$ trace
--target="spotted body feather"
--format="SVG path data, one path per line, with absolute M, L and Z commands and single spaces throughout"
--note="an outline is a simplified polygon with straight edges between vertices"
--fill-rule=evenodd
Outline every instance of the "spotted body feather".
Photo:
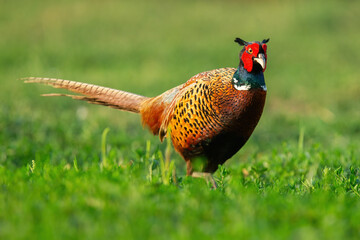
M 57 94 L 49 94 L 45 96 L 67 96 L 75 99 L 87 101 L 91 103 L 104 105 L 131 112 L 140 113 L 143 125 L 147 126 L 154 135 L 159 135 L 161 140 L 169 134 L 175 149 L 187 161 L 187 175 L 193 175 L 193 162 L 199 158 L 205 160 L 201 172 L 212 173 L 222 164 L 239 150 L 247 141 L 258 123 L 264 107 L 266 95 L 266 87 L 263 73 L 266 67 L 267 57 L 266 52 L 268 39 L 261 42 L 247 42 L 238 38 L 234 41 L 244 46 L 240 53 L 240 63 L 238 68 L 222 68 L 197 74 L 181 85 L 171 89 L 158 96 L 150 98 L 119 90 L 83 83 L 59 79 L 39 78 L 27 78 L 24 82 L 33 83 L 40 83 L 50 85 L 56 88 L 63 88 L 81 95 Z

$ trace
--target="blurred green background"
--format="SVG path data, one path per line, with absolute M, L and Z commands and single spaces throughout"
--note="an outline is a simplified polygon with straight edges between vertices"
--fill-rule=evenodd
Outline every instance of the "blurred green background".
M 38 97 L 39 93 L 49 92 L 54 90 L 35 86 L 25 85 L 18 81 L 20 77 L 33 76 L 54 77 L 98 84 L 150 96 L 154 96 L 185 81 L 197 73 L 221 67 L 237 67 L 239 47 L 232 41 L 236 36 L 251 41 L 270 37 L 268 68 L 266 72 L 266 80 L 269 91 L 264 115 L 254 137 L 267 144 L 259 144 L 262 148 L 295 138 L 299 131 L 299 124 L 305 124 L 307 141 L 320 142 L 332 147 L 350 144 L 359 139 L 360 98 L 359 69 L 360 51 L 357 46 L 359 42 L 360 7 L 358 1 L 263 1 L 259 2 L 243 1 L 133 1 L 47 1 L 1 1 L 0 16 L 0 79 L 2 88 L 1 101 L 1 116 L 12 114 L 31 122 L 38 115 L 44 125 L 56 119 L 68 122 L 74 121 L 75 112 L 80 106 L 90 110 L 88 117 L 105 120 L 120 129 L 133 122 L 135 130 L 140 128 L 137 116 L 100 107 L 95 107 L 63 99 L 45 99 Z M 9 128 L 8 123 L 2 122 L 1 128 Z M 144 132 L 133 133 L 143 136 Z
M 346 167 L 350 158 L 358 169 L 360 136 L 360 49 L 360 1 L 353 0 L 263 1 L 142 1 L 138 0 L 126 1 L 105 0 L 101 1 L 78 1 L 62 0 L 56 1 L 22 0 L 14 1 L 0 0 L 0 171 L 0 183 L 3 187 L 0 209 L 10 209 L 6 214 L 14 214 L 13 223 L 21 218 L 7 204 L 17 198 L 21 205 L 23 199 L 4 190 L 16 181 L 12 176 L 20 169 L 24 169 L 34 159 L 45 162 L 55 167 L 66 165 L 76 158 L 80 167 L 85 167 L 97 160 L 100 154 L 101 134 L 106 127 L 111 128 L 107 141 L 117 159 L 125 161 L 135 159 L 145 148 L 146 141 L 150 140 L 152 149 L 165 149 L 164 144 L 141 127 L 139 116 L 129 113 L 61 98 L 43 98 L 39 94 L 60 91 L 43 86 L 23 84 L 18 78 L 32 76 L 60 78 L 96 84 L 150 96 L 154 96 L 184 82 L 197 73 L 221 67 L 237 67 L 240 47 L 232 41 L 237 36 L 249 41 L 271 38 L 268 44 L 268 65 L 265 74 L 268 92 L 264 114 L 251 139 L 239 153 L 227 162 L 226 166 L 233 168 L 247 162 L 251 167 L 251 161 L 258 156 L 265 158 L 271 167 L 271 158 L 277 154 L 299 148 L 307 150 L 315 149 L 329 157 L 329 161 Z M 179 176 L 185 174 L 183 160 L 173 153 Z M 0 226 L 6 234 L 14 230 L 7 222 L 4 213 Z M 313 235 L 305 229 L 308 238 L 303 238 L 300 231 L 299 239 L 317 239 L 318 235 Z M 305 141 L 299 141 L 299 134 L 303 131 Z M 287 226 L 283 237 L 293 230 Z M 269 230 L 274 229 L 268 221 L 265 226 Z M 19 191 L 26 196 L 30 189 Z M 266 201 L 258 203 L 265 208 Z M 355 172 L 355 179 L 359 178 L 359 172 Z M 308 208 L 314 207 L 313 201 Z

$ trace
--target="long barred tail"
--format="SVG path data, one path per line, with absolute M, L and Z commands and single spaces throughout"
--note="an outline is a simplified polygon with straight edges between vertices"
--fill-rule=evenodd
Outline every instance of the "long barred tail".
M 99 86 L 91 84 L 84 83 L 73 81 L 58 79 L 50 78 L 31 77 L 22 79 L 26 83 L 39 83 L 47 85 L 51 85 L 52 87 L 66 89 L 73 92 L 78 93 L 83 95 L 57 94 L 58 93 L 50 94 L 43 94 L 43 96 L 65 96 L 70 97 L 74 99 L 82 100 L 86 101 L 90 103 L 103 105 L 122 110 L 127 111 L 138 113 L 140 112 L 140 106 L 142 102 L 148 98 L 143 96 L 123 91 Z

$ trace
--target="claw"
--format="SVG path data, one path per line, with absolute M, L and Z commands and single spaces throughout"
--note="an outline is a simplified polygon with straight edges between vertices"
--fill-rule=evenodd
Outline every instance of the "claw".
M 212 174 L 211 173 L 201 172 L 192 172 L 191 176 L 195 178 L 201 178 L 205 179 L 208 184 L 210 182 L 212 186 L 212 189 L 217 189 L 217 185 L 215 179 L 214 179 Z

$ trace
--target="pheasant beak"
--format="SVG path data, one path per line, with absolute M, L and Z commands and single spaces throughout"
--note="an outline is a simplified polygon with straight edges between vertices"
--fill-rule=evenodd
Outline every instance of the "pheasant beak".
M 259 53 L 257 58 L 254 58 L 254 62 L 255 60 L 258 64 L 259 63 L 263 70 L 264 70 L 266 66 L 266 62 L 265 55 L 261 53 L 260 55 Z

